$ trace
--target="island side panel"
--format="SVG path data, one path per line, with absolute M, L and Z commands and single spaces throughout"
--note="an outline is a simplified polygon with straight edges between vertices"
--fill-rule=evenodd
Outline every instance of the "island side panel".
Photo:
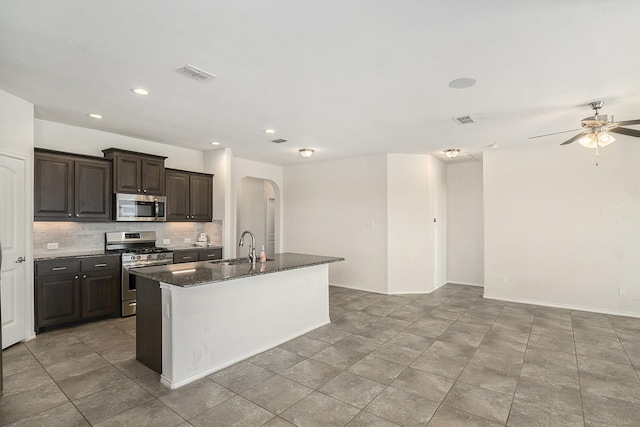
M 158 282 L 140 276 L 136 276 L 136 283 L 137 303 L 136 310 L 136 359 L 148 367 L 160 374 L 162 373 L 162 295 L 160 286 Z
M 163 306 L 169 306 L 169 316 L 163 316 L 163 359 L 162 382 L 172 388 L 184 385 L 329 323 L 328 286 L 328 265 L 324 264 L 276 273 L 214 283 L 187 288 L 178 287 L 162 283 Z

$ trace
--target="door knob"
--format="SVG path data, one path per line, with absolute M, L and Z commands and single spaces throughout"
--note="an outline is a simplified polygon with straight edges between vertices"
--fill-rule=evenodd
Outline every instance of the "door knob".
M 22 263 L 26 261 L 27 260 L 23 257 L 20 257 L 14 262 L 18 263 Z

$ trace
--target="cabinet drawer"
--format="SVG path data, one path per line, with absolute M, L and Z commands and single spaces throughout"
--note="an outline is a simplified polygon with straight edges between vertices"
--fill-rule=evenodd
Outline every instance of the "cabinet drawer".
M 198 253 L 197 249 L 192 251 L 182 251 L 174 252 L 174 256 L 173 261 L 175 263 L 194 262 L 199 260 L 198 257 Z
M 81 259 L 81 270 L 84 272 L 119 269 L 120 263 L 120 257 L 110 256 L 109 257 L 105 257 L 87 258 Z
M 199 253 L 199 260 L 201 261 L 212 260 L 222 259 L 222 249 L 220 248 L 215 248 L 217 249 L 212 249 L 200 250 Z
M 75 274 L 79 272 L 79 261 L 76 259 L 72 259 L 70 260 L 58 260 L 38 261 L 35 263 L 36 271 L 36 276 L 47 276 L 54 275 L 71 274 Z

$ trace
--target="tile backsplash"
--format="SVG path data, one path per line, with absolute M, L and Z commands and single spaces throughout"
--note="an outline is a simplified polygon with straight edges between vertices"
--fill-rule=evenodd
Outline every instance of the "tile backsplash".
M 62 252 L 87 252 L 103 250 L 105 245 L 105 233 L 115 231 L 156 231 L 157 246 L 176 247 L 183 247 L 190 244 L 184 242 L 185 238 L 190 238 L 192 243 L 196 241 L 200 233 L 204 232 L 207 236 L 211 245 L 222 246 L 222 220 L 215 220 L 207 223 L 179 222 L 151 223 L 141 222 L 115 222 L 101 223 L 79 222 L 51 222 L 35 221 L 33 231 L 33 249 L 35 254 Z M 58 243 L 58 250 L 47 250 L 47 243 Z M 170 239 L 170 245 L 163 244 L 163 239 Z

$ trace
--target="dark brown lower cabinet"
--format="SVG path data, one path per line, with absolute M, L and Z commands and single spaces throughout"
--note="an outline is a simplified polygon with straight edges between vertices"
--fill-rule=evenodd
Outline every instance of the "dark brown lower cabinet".
M 120 315 L 120 261 L 118 257 L 94 257 L 88 258 L 35 261 L 35 313 L 36 329 L 39 333 L 43 328 L 111 315 Z

